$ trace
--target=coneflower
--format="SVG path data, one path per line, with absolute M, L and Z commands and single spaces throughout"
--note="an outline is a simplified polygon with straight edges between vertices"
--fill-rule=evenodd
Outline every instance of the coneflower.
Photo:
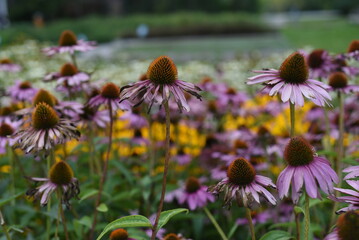
M 354 240 L 358 239 L 359 233 L 359 210 L 355 210 L 357 211 L 350 211 L 340 216 L 337 221 L 336 227 L 333 232 L 328 235 L 323 239 L 326 240 Z
M 69 87 L 79 86 L 83 83 L 84 83 L 88 82 L 90 78 L 89 74 L 82 72 L 79 71 L 76 66 L 71 63 L 66 63 L 61 67 L 59 72 L 53 72 L 48 74 L 44 77 L 44 81 L 46 82 L 48 81 L 52 81 L 56 80 L 57 84 L 60 85 L 65 85 Z
M 9 87 L 10 88 L 6 91 L 15 102 L 21 101 L 24 102 L 31 102 L 38 90 L 38 89 L 32 87 L 31 83 L 27 81 L 22 82 L 20 81 L 16 81 L 14 85 Z
M 322 49 L 314 49 L 306 58 L 307 62 L 310 72 L 310 77 L 313 78 L 324 78 L 328 76 L 335 68 L 335 64 L 332 62 L 332 58 L 326 50 Z
M 166 235 L 160 240 L 192 240 L 190 239 L 185 238 L 182 234 L 181 234 L 170 233 Z
M 0 71 L 9 72 L 18 72 L 22 69 L 20 65 L 13 63 L 13 61 L 7 58 L 3 58 L 5 59 L 0 59 Z
M 129 238 L 129 236 L 128 232 L 124 229 L 120 228 L 121 229 L 117 229 L 111 232 L 109 239 L 112 240 L 135 240 L 137 239 L 131 238 Z
M 350 44 L 348 48 L 347 53 L 346 52 L 345 57 L 350 58 L 352 58 L 358 61 L 359 61 L 359 40 L 353 40 Z
M 331 74 L 328 79 L 328 85 L 330 86 L 330 90 L 337 92 L 340 92 L 346 94 L 352 93 L 359 92 L 359 85 L 349 85 L 348 82 L 348 76 L 343 72 L 335 72 Z

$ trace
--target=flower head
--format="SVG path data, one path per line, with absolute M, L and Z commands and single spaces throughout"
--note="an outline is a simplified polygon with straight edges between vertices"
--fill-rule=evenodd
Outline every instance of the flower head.
M 357 211 L 350 211 L 340 216 L 339 217 L 337 221 L 336 227 L 333 232 L 328 235 L 323 239 L 326 240 L 354 240 L 358 238 L 359 232 L 359 210 L 355 210 Z
M 14 144 L 14 140 L 11 138 L 10 137 L 16 130 L 17 128 L 20 124 L 20 122 L 8 121 L 3 121 L 5 122 L 0 123 L 0 154 L 6 153 L 6 145 L 11 146 Z
M 27 81 L 22 82 L 20 81 L 16 81 L 14 86 L 9 87 L 9 88 L 7 92 L 14 101 L 22 101 L 31 102 L 35 95 L 38 90 L 32 87 L 31 83 Z
M 52 193 L 57 189 L 61 189 L 62 196 L 61 200 L 68 208 L 70 205 L 69 200 L 72 198 L 77 197 L 80 192 L 78 180 L 74 177 L 73 172 L 71 168 L 67 163 L 63 161 L 59 161 L 52 166 L 49 172 L 48 178 L 30 178 L 30 180 L 37 182 L 45 182 L 40 186 L 36 188 L 28 190 L 26 194 L 37 199 L 41 198 L 39 203 L 43 206 L 45 206 L 50 198 Z
M 0 59 L 0 71 L 9 72 L 19 72 L 21 70 L 21 66 L 17 64 L 13 63 L 13 61 L 9 59 L 5 58 L 6 59 Z
M 227 178 L 224 179 L 216 185 L 209 187 L 208 191 L 216 195 L 224 191 L 225 192 L 224 201 L 224 205 L 230 207 L 232 200 L 236 199 L 237 203 L 245 207 L 252 208 L 255 202 L 260 204 L 260 195 L 264 196 L 270 203 L 274 205 L 276 204 L 276 200 L 272 194 L 266 189 L 264 187 L 268 187 L 276 188 L 275 186 L 269 178 L 259 175 L 257 175 L 255 170 L 251 164 L 247 160 L 243 158 L 238 158 L 233 161 L 229 166 L 227 172 Z
M 69 87 L 67 88 L 82 86 L 80 85 L 89 81 L 90 77 L 87 73 L 81 72 L 78 70 L 76 66 L 71 63 L 65 63 L 61 68 L 59 72 L 56 72 L 50 73 L 44 77 L 44 81 L 51 81 L 56 80 L 59 87 L 60 86 L 64 86 Z
M 359 59 L 359 40 L 353 40 L 350 44 L 348 48 L 347 54 L 345 55 L 349 58 L 352 58 L 358 61 Z
M 330 72 L 335 68 L 335 66 L 332 61 L 332 59 L 329 55 L 328 52 L 323 49 L 315 49 L 306 58 L 310 73 L 311 78 L 319 78 L 317 77 L 323 78 L 327 77 Z
M 134 240 L 136 239 L 130 238 L 129 239 L 129 235 L 128 233 L 125 229 L 119 228 L 121 229 L 117 229 L 111 232 L 110 236 L 110 240 Z
M 351 92 L 359 92 L 359 86 L 357 85 L 348 85 L 348 79 L 347 75 L 343 72 L 333 72 L 329 77 L 329 86 L 330 86 L 332 91 L 339 91 L 347 94 Z
M 170 233 L 166 235 L 160 240 L 191 240 L 186 238 L 181 234 Z
M 184 110 L 189 111 L 190 109 L 184 94 L 185 91 L 201 100 L 201 96 L 197 93 L 202 90 L 193 84 L 182 81 L 177 78 L 178 73 L 177 68 L 172 59 L 166 56 L 160 56 L 151 63 L 147 71 L 146 75 L 148 79 L 124 86 L 121 90 L 121 101 L 128 100 L 136 106 L 145 101 L 149 104 L 149 111 L 154 103 L 161 105 L 169 100 L 171 94 L 173 95 L 174 99 L 177 104 L 180 111 Z
M 318 183 L 321 190 L 327 194 L 331 194 L 333 191 L 333 182 L 337 183 L 339 179 L 334 170 L 330 167 L 330 163 L 324 158 L 316 156 L 313 148 L 303 137 L 292 137 L 284 150 L 284 158 L 288 165 L 280 174 L 277 181 L 278 192 L 281 199 L 285 196 L 288 196 L 289 186 L 292 182 L 292 200 L 297 203 L 304 182 L 307 194 L 312 198 L 322 198 L 318 189 Z
M 272 69 L 259 71 L 253 71 L 262 74 L 249 78 L 248 84 L 265 83 L 270 96 L 276 95 L 280 91 L 282 101 L 286 102 L 290 100 L 291 103 L 303 106 L 304 104 L 304 100 L 303 96 L 311 100 L 316 104 L 322 106 L 329 104 L 328 101 L 332 99 L 326 90 L 327 85 L 308 77 L 309 73 L 307 65 L 303 55 L 297 52 L 295 52 L 285 59 L 285 60 L 281 65 L 279 70 Z

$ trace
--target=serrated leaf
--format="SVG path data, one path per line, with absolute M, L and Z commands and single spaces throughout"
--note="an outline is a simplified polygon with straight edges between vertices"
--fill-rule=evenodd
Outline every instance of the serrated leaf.
M 96 209 L 100 212 L 107 212 L 108 210 L 108 208 L 106 204 L 105 203 L 101 203 Z
M 285 231 L 276 230 L 268 232 L 261 237 L 260 240 L 289 240 L 294 238 L 287 232 Z
M 158 229 L 160 229 L 174 216 L 180 213 L 184 212 L 188 213 L 189 211 L 188 209 L 182 208 L 177 208 L 179 209 L 174 209 L 162 212 L 160 215 L 159 221 L 158 224 Z
M 80 203 L 84 200 L 88 198 L 97 194 L 98 192 L 99 191 L 95 189 L 92 189 L 88 190 L 82 194 L 81 194 L 79 202 Z
M 129 216 L 123 217 L 112 222 L 107 225 L 102 232 L 98 237 L 97 240 L 99 240 L 109 232 L 116 229 L 120 228 L 133 227 L 152 227 L 152 225 L 150 221 L 145 217 L 141 215 L 131 215 L 133 216 Z

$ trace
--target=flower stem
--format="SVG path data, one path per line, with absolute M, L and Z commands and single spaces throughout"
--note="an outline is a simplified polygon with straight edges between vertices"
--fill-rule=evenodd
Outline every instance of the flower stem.
M 208 207 L 205 207 L 203 208 L 208 217 L 212 223 L 215 227 L 220 236 L 221 236 L 222 240 L 228 240 L 228 239 L 219 225 L 211 213 L 207 208 Z
M 294 104 L 290 102 L 290 118 L 291 126 L 290 133 L 290 137 L 294 137 L 295 133 L 295 104 Z
M 305 233 L 304 238 L 305 240 L 309 240 L 309 236 L 310 220 L 309 203 L 309 198 L 308 194 L 305 194 L 305 224 L 304 229 Z
M 295 239 L 300 240 L 300 222 L 299 213 L 295 212 L 294 211 L 295 216 L 296 230 L 296 236 L 297 238 Z
M 47 216 L 46 223 L 46 228 L 47 240 L 50 240 L 50 236 L 51 222 L 50 212 L 51 210 L 51 197 L 48 201 L 47 206 L 47 212 L 49 215 Z M 47 171 L 50 172 L 51 164 L 51 157 L 49 156 L 46 157 L 47 167 Z M 53 155 L 52 151 L 53 151 L 52 149 L 50 154 L 51 156 Z
M 108 104 L 109 110 L 110 123 L 109 130 L 109 139 L 107 152 L 103 168 L 103 170 L 100 182 L 99 189 L 95 205 L 94 217 L 90 233 L 90 239 L 93 239 L 93 236 L 94 234 L 97 221 L 97 217 L 98 213 L 97 208 L 100 204 L 101 198 L 102 193 L 105 181 L 107 176 L 108 164 L 109 158 L 111 151 L 112 143 L 113 123 L 112 109 L 112 105 L 110 103 Z
M 59 214 L 60 212 L 62 222 L 65 235 L 65 239 L 68 240 L 70 239 L 68 233 L 67 229 L 67 225 L 65 216 L 62 205 L 62 200 L 61 200 L 62 195 L 61 190 L 58 190 L 57 192 L 59 204 L 58 209 L 59 207 Z
M 72 61 L 75 66 L 78 67 L 77 64 L 75 53 L 71 54 L 70 53 L 71 59 Z
M 11 181 L 10 188 L 10 192 L 12 193 L 10 193 L 13 197 L 15 194 L 15 168 L 14 159 L 15 157 L 13 151 L 10 158 L 9 157 L 10 173 Z M 15 200 L 13 200 L 15 199 L 11 200 L 11 206 L 15 206 Z
M 7 226 L 3 217 L 1 210 L 0 211 L 0 223 L 2 227 L 2 228 L 7 240 L 11 240 L 11 236 L 10 236 L 8 231 Z
M 246 208 L 246 217 L 248 221 L 249 226 L 251 235 L 251 239 L 253 240 L 257 239 L 255 237 L 255 232 L 253 223 L 251 215 L 251 210 L 248 208 Z
M 338 149 L 338 155 L 335 162 L 335 170 L 339 177 L 340 177 L 341 173 L 341 167 L 344 150 L 344 108 L 343 93 L 342 95 L 340 91 L 338 92 L 339 106 L 339 130 Z
M 166 128 L 165 149 L 165 157 L 164 168 L 162 184 L 162 189 L 160 201 L 154 225 L 153 224 L 151 240 L 155 240 L 157 232 L 158 232 L 157 226 L 158 226 L 159 219 L 163 206 L 164 199 L 165 197 L 168 168 L 170 155 L 170 113 L 168 99 L 164 104 L 165 111 L 166 117 Z

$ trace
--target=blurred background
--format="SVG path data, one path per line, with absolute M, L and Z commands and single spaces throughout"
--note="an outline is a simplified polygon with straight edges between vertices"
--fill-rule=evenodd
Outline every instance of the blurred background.
M 291 0 L 180 0 L 30 0 L 0 0 L 0 47 L 16 44 L 20 44 L 29 39 L 33 39 L 50 44 L 56 43 L 61 32 L 65 29 L 73 30 L 81 39 L 96 40 L 101 46 L 90 54 L 107 58 L 119 52 L 128 54 L 137 58 L 146 58 L 156 56 L 163 52 L 176 55 L 178 59 L 211 59 L 234 58 L 239 54 L 258 51 L 262 53 L 303 48 L 308 46 L 314 48 L 324 48 L 334 53 L 344 52 L 351 40 L 359 38 L 359 0 Z

